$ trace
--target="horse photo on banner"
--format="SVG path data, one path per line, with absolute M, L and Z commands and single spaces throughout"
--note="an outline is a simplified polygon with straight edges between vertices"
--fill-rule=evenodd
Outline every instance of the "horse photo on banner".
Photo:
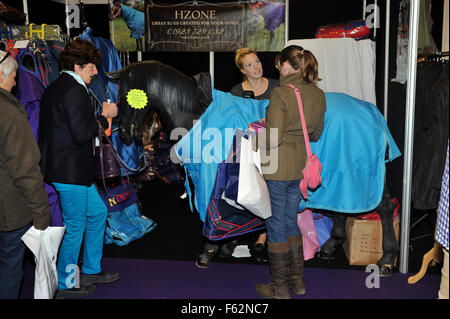
M 144 0 L 109 0 L 109 15 L 111 40 L 118 51 L 143 51 L 143 44 L 145 40 L 145 18 L 144 9 L 145 5 Z

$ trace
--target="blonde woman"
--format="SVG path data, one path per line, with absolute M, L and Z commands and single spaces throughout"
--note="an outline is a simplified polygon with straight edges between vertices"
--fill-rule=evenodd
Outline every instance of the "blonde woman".
M 275 79 L 267 78 L 263 76 L 263 66 L 257 55 L 256 51 L 249 48 L 241 48 L 236 51 L 235 56 L 235 62 L 236 66 L 244 76 L 244 80 L 231 88 L 231 93 L 236 96 L 243 96 L 244 92 L 253 92 L 253 98 L 258 100 L 269 99 L 272 89 L 279 86 L 279 80 Z

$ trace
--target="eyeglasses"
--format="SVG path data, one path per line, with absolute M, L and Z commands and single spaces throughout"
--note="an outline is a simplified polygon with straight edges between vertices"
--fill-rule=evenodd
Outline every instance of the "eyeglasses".
M 3 58 L 2 60 L 1 58 L 0 64 L 4 62 L 11 54 L 8 50 L 6 54 Z

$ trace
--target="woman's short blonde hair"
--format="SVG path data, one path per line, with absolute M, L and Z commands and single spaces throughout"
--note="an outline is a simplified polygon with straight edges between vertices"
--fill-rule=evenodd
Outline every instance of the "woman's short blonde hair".
M 257 55 L 257 52 L 254 50 L 250 48 L 241 48 L 235 51 L 235 64 L 239 70 L 243 69 L 242 58 L 249 54 L 253 54 Z

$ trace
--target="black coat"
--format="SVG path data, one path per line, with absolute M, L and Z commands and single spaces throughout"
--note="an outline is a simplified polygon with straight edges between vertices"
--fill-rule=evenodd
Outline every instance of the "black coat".
M 98 134 L 98 125 L 96 121 L 94 107 L 85 87 L 78 83 L 71 75 L 64 73 L 45 90 L 42 96 L 40 106 L 39 137 L 39 146 L 41 153 L 41 168 L 45 181 L 90 186 L 94 182 L 95 161 L 93 140 Z M 105 128 L 108 124 L 106 118 L 100 115 L 99 119 Z

